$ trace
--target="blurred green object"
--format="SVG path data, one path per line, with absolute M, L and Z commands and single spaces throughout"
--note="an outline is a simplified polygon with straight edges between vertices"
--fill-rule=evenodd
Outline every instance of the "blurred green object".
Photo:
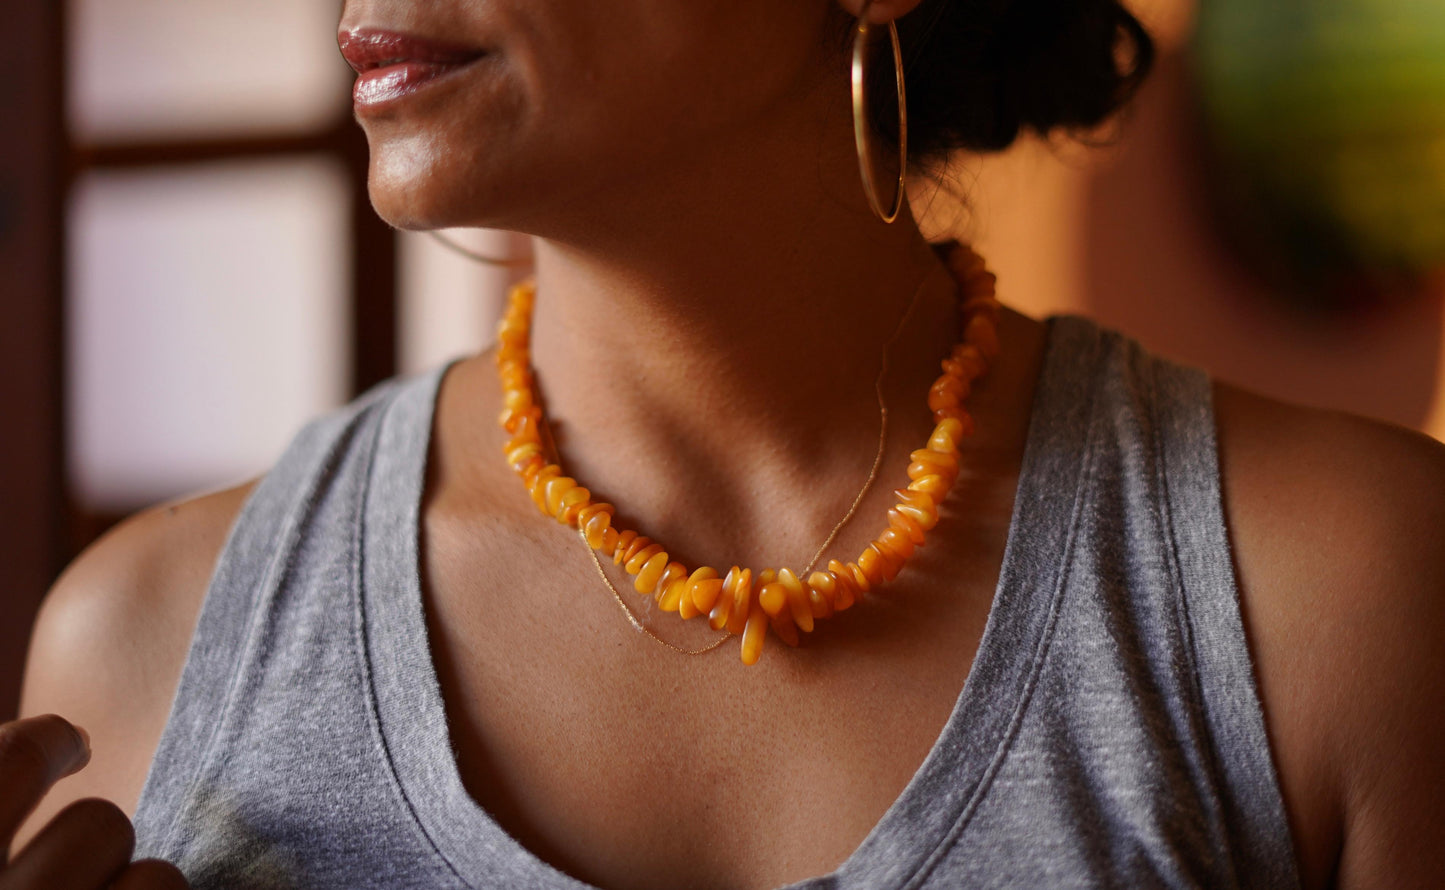
M 1314 304 L 1356 303 L 1373 291 L 1390 291 L 1445 267 L 1445 0 L 1201 0 L 1193 56 L 1216 176 L 1215 193 L 1234 236 L 1250 254 Z

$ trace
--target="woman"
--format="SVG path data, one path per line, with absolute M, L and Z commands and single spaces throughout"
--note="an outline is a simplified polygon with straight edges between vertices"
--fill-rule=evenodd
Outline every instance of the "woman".
M 70 800 L 101 796 L 135 817 L 141 853 L 177 861 L 194 886 L 908 887 L 1089 885 L 1424 886 L 1445 870 L 1437 795 L 1444 785 L 1445 455 L 1427 438 L 1366 421 L 1276 404 L 1156 359 L 1081 320 L 1037 321 L 993 308 L 969 255 L 929 251 L 906 212 L 888 225 L 889 177 L 867 169 L 879 207 L 861 189 L 847 82 L 854 18 L 904 31 L 910 157 L 921 171 L 957 150 L 1003 148 L 1019 130 L 1099 123 L 1148 68 L 1148 38 L 1114 2 L 891 0 L 512 2 L 349 0 L 341 19 L 342 49 L 359 72 L 355 110 L 372 146 L 371 195 L 379 214 L 399 227 L 490 226 L 534 236 L 537 298 L 520 297 L 502 340 L 505 393 L 490 355 L 378 391 L 305 431 L 266 480 L 137 516 L 89 550 L 56 585 L 36 625 L 23 709 L 64 714 L 91 733 L 95 762 L 52 791 L 16 839 L 18 850 Z M 958 477 L 936 511 L 890 492 L 921 444 L 956 461 Z M 616 557 L 621 528 L 644 530 L 690 566 L 720 567 L 676 588 L 668 557 L 622 570 L 591 563 L 591 544 Z M 71 817 L 18 858 L 15 868 L 82 868 L 84 836 Z M 681 655 L 710 645 L 717 589 L 743 600 L 745 649 Z M 727 566 L 801 566 L 832 535 L 833 578 L 723 578 Z M 11 726 L 11 738 L 48 738 L 57 774 L 80 757 L 57 719 Z M 909 546 L 896 534 L 867 568 L 843 565 L 879 534 L 888 525 L 927 542 L 887 584 Z M 972 385 L 941 385 L 964 404 L 926 398 L 946 356 L 961 379 L 991 365 Z M 901 139 L 884 101 L 864 142 L 886 155 Z M 887 47 L 868 57 L 871 96 L 888 97 L 893 75 Z M 547 484 L 551 451 L 597 498 Z M 879 441 L 878 397 L 887 407 L 878 484 L 865 486 Z M 961 306 L 980 321 L 958 352 Z M 650 567 L 652 598 L 623 587 Z M 536 501 L 596 540 L 537 515 Z M 577 513 L 604 493 L 616 509 Z

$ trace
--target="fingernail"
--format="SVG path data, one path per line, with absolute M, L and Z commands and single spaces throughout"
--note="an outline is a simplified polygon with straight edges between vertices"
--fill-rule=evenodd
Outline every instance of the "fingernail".
M 91 753 L 91 746 L 90 737 L 87 731 L 83 728 L 77 725 L 71 724 L 72 728 L 80 739 L 83 748 L 87 756 Z

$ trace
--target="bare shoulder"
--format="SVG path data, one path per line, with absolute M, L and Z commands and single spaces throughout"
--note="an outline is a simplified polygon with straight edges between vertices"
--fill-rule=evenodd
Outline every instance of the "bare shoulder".
M 254 483 L 150 509 L 127 519 L 91 546 L 68 567 L 47 595 L 33 629 L 22 694 L 21 714 L 58 713 L 88 730 L 94 755 L 88 768 L 58 784 L 17 836 L 17 847 L 64 805 L 81 797 L 98 796 L 111 800 L 132 815 L 166 720 L 213 568 L 231 527 Z
M 1429 886 L 1445 869 L 1445 812 L 1437 805 L 1445 786 L 1445 636 L 1445 447 L 1425 435 L 1356 417 L 1283 404 L 1227 386 L 1216 386 L 1216 408 L 1226 509 L 1249 635 L 1273 745 L 1306 886 Z

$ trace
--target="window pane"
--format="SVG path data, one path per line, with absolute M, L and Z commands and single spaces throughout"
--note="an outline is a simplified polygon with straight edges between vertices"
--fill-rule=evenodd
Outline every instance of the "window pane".
M 456 253 L 425 234 L 410 232 L 402 234 L 399 246 L 399 367 L 405 374 L 424 370 L 456 357 L 478 352 L 492 342 L 497 318 L 508 286 L 529 271 L 491 267 Z M 462 246 L 486 256 L 501 257 L 525 255 L 529 245 L 526 238 L 492 230 L 448 230 L 440 234 Z
M 218 0 L 70 0 L 70 119 L 80 141 L 135 139 L 202 135 L 217 136 L 322 126 L 348 111 L 351 73 L 335 46 L 340 4 L 331 0 L 249 0 L 243 3 Z
M 302 422 L 346 398 L 348 348 L 348 200 L 344 169 L 328 161 L 287 159 L 260 163 L 214 165 L 163 172 L 90 174 L 77 184 L 71 209 L 70 293 L 68 300 L 69 468 L 76 493 L 85 507 L 95 510 L 126 510 L 167 497 L 244 478 L 269 466 Z

